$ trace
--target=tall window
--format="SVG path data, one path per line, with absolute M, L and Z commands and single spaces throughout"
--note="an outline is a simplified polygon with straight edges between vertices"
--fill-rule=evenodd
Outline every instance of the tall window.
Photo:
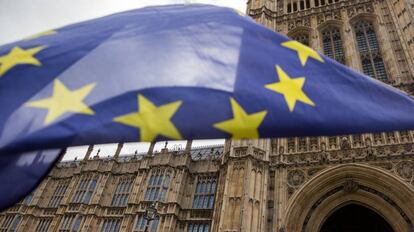
M 65 193 L 68 186 L 68 182 L 66 181 L 60 181 L 57 186 L 53 194 L 51 199 L 48 204 L 48 207 L 58 207 L 61 202 L 63 198 Z
M 151 175 L 145 195 L 144 199 L 149 201 L 153 201 L 157 200 L 159 201 L 163 201 L 165 200 L 166 192 L 167 192 L 170 180 L 170 176 L 167 174 L 168 175 L 158 174 L 154 174 L 156 175 Z
M 14 220 L 9 229 L 8 232 L 14 232 L 16 231 L 19 224 L 21 220 L 21 217 L 19 216 L 17 216 Z
M 89 203 L 91 199 L 97 183 L 97 179 L 88 177 L 81 180 L 76 191 L 72 200 L 73 203 L 80 203 L 89 204 Z
M 344 56 L 342 42 L 341 36 L 340 29 L 336 27 L 331 27 L 333 28 L 328 28 L 323 31 L 322 34 L 323 46 L 324 54 L 337 61 L 341 63 L 344 63 Z
M 51 224 L 52 220 L 51 218 L 43 218 L 45 219 L 40 219 L 40 220 L 36 228 L 36 232 L 48 232 L 50 224 Z
M 202 223 L 191 223 L 188 226 L 188 228 L 187 232 L 208 232 L 209 230 L 209 224 L 205 223 L 201 224 Z
M 147 225 L 147 220 L 142 216 L 144 215 L 139 215 L 141 216 L 137 216 L 137 218 L 135 226 L 133 231 L 136 232 L 144 231 L 145 229 L 146 223 Z M 150 222 L 150 223 L 148 226 L 148 231 L 151 232 L 156 232 L 159 222 L 159 218 L 157 218 Z
M 214 177 L 205 177 L 203 178 L 199 178 L 196 188 L 193 201 L 193 208 L 205 209 L 209 209 L 213 208 L 214 204 L 214 200 L 216 189 L 216 178 Z
M 101 231 L 102 232 L 118 232 L 120 230 L 121 220 L 119 219 L 105 219 L 102 226 Z
M 374 27 L 372 23 L 367 21 L 359 21 L 354 25 L 356 36 L 357 43 L 360 56 L 362 64 L 363 72 L 367 75 L 382 81 L 387 81 L 388 79 L 384 63 L 382 58 L 380 49 Z
M 76 232 L 80 231 L 80 227 L 82 222 L 82 216 L 70 215 L 65 215 L 60 226 L 59 232 Z
M 292 38 L 292 39 L 297 41 L 305 45 L 309 46 L 310 44 L 310 38 L 309 33 L 305 32 L 299 32 L 301 33 L 296 33 L 290 37 Z
M 111 206 L 119 207 L 123 207 L 127 205 L 128 199 L 132 186 L 132 182 L 134 181 L 130 178 L 123 178 L 125 179 L 120 179 L 113 197 L 111 204 Z
M 12 232 L 16 231 L 17 228 L 21 220 L 21 216 L 16 216 L 16 217 L 12 215 L 8 215 L 3 217 L 3 220 L 0 226 L 0 232 Z

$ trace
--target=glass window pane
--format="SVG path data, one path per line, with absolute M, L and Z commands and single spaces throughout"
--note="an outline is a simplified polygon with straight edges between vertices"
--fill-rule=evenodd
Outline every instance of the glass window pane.
M 198 196 L 195 196 L 193 202 L 193 208 L 197 208 L 198 204 Z
M 167 175 L 164 180 L 163 186 L 166 187 L 170 186 L 169 185 L 170 180 L 170 176 L 168 175 Z
M 73 227 L 72 231 L 76 231 L 75 232 L 79 231 L 82 220 L 82 217 L 80 216 L 79 215 L 76 219 L 74 224 Z
M 213 208 L 214 204 L 214 195 L 211 195 L 210 198 L 209 203 L 209 207 L 207 208 Z
M 91 200 L 92 192 L 88 191 L 86 194 L 85 198 L 84 199 L 83 203 L 88 204 L 89 204 L 90 200 Z

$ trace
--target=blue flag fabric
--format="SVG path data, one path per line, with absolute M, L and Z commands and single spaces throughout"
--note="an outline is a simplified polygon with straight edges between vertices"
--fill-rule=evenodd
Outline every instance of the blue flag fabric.
M 293 136 L 313 136 L 414 129 L 414 99 L 406 94 L 369 77 L 358 73 L 301 44 L 262 26 L 230 9 L 207 5 L 173 5 L 158 7 L 150 7 L 121 13 L 44 32 L 26 39 L 0 47 L 0 156 L 9 156 L 24 152 L 88 144 L 183 139 L 284 137 Z
M 0 155 L 0 179 L 1 183 L 0 192 L 0 210 L 7 208 L 20 200 L 33 190 L 49 172 L 61 154 L 63 154 L 62 150 L 56 149 L 31 152 L 22 153 L 11 155 Z

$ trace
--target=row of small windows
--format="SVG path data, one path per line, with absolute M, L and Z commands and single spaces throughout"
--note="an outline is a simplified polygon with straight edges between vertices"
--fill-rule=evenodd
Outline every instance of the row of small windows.
M 194 195 L 193 202 L 193 208 L 213 208 L 217 182 L 215 178 L 209 177 L 207 178 L 203 178 L 198 181 Z M 168 175 L 157 174 L 150 177 L 144 199 L 150 201 L 164 201 L 170 182 L 170 176 Z M 88 178 L 81 179 L 72 199 L 72 203 L 80 203 L 89 204 L 97 184 L 97 179 Z M 133 178 L 128 178 L 126 179 L 121 179 L 117 185 L 111 202 L 111 206 L 118 207 L 125 207 L 127 204 L 129 195 L 132 188 Z M 50 207 L 58 207 L 62 200 L 68 186 L 68 181 L 57 185 L 48 205 Z
M 311 8 L 311 1 L 309 0 L 287 0 L 287 13 L 290 13 L 298 11 L 305 10 Z M 314 6 L 316 7 L 323 6 L 327 4 L 330 4 L 335 3 L 341 1 L 339 0 L 314 0 Z
M 52 219 L 50 218 L 46 218 L 44 219 L 40 219 L 40 220 L 36 228 L 36 232 L 48 232 L 49 230 L 50 225 L 52 221 Z
M 59 232 L 76 232 L 80 231 L 80 227 L 82 222 L 83 217 L 82 216 L 72 215 L 67 215 L 65 216 L 64 216 L 59 229 Z
M 207 178 L 199 179 L 196 188 L 193 201 L 193 208 L 205 209 L 209 209 L 213 208 L 214 204 L 214 200 L 216 189 L 217 181 L 216 183 L 216 178 L 212 177 L 214 178 Z
M 82 221 L 84 217 L 77 215 L 65 215 L 62 220 L 60 225 L 59 232 L 76 232 L 80 231 Z M 21 216 L 14 216 L 10 215 L 4 217 L 1 223 L 0 232 L 15 232 L 21 220 Z M 102 224 L 101 228 L 101 232 L 119 232 L 121 224 L 121 219 L 105 219 Z M 189 223 L 187 232 L 209 232 L 209 223 Z M 51 218 L 46 218 L 44 219 L 40 219 L 37 225 L 36 230 L 38 232 L 44 232 L 48 231 L 52 220 Z M 135 232 L 144 231 L 147 224 L 147 220 L 142 215 L 138 215 L 135 226 L 133 231 Z M 154 219 L 156 220 L 151 221 L 148 225 L 149 232 L 156 232 L 159 222 L 159 218 Z
M 76 191 L 72 200 L 73 203 L 80 203 L 89 204 L 89 203 L 91 199 L 97 183 L 97 179 L 94 179 L 86 178 L 81 180 Z
M 380 48 L 373 24 L 367 21 L 360 21 L 354 25 L 356 40 L 361 62 L 362 69 L 363 73 L 369 76 L 385 82 L 388 80 L 386 69 L 381 54 Z M 322 33 L 323 51 L 325 55 L 341 63 L 345 64 L 345 59 L 340 29 L 337 27 L 330 27 L 320 32 Z M 306 32 L 298 32 L 291 36 L 294 40 L 306 45 L 309 46 L 310 35 Z
M 156 174 L 158 175 L 151 175 L 146 192 L 144 198 L 145 200 L 152 201 L 156 201 L 156 200 L 160 201 L 164 201 L 169 184 L 170 180 L 170 176 L 168 175 Z
M 111 204 L 111 206 L 122 207 L 126 206 L 128 201 L 128 199 L 132 186 L 133 179 L 121 179 L 118 184 L 115 191 Z
M 60 184 L 59 182 L 53 194 L 51 199 L 48 204 L 48 207 L 58 207 L 61 202 L 63 198 L 65 193 L 68 186 L 68 182 L 61 182 Z
M 21 220 L 21 216 L 8 215 L 9 216 L 4 216 L 2 222 L 1 220 L 0 228 L 0 232 L 12 232 L 16 231 L 19 224 Z
M 122 219 L 105 219 L 103 223 L 101 228 L 101 232 L 118 232 L 120 230 L 121 220 Z
M 157 218 L 150 222 L 149 223 L 147 221 L 143 216 L 144 215 L 139 215 L 141 216 L 138 216 L 134 229 L 134 232 L 144 231 L 147 224 L 147 222 L 148 224 L 148 232 L 156 232 L 159 222 L 159 218 Z
M 188 229 L 187 232 L 209 232 L 209 224 L 205 223 L 203 224 L 199 224 L 192 223 L 188 225 Z

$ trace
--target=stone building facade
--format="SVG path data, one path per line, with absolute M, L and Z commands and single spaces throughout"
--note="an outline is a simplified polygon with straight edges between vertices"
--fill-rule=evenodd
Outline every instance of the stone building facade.
M 120 146 L 113 158 L 89 157 L 93 149 L 89 149 L 85 159 L 81 161 L 61 162 L 57 166 L 31 195 L 6 211 L 0 214 L 0 231 L 144 231 L 146 222 L 142 217 L 145 209 L 156 200 L 159 219 L 151 222 L 149 231 L 181 231 L 194 232 L 217 231 L 234 232 L 267 231 L 271 232 L 385 231 L 414 232 L 414 131 L 401 131 L 370 134 L 361 134 L 325 137 L 305 137 L 255 140 L 226 141 L 225 145 L 191 149 L 191 141 L 184 150 L 172 151 L 165 149 L 158 153 L 149 152 L 139 155 L 119 156 Z M 388 84 L 414 95 L 414 0 L 249 0 L 246 12 L 257 21 L 273 30 L 283 33 L 327 55 L 340 62 Z

